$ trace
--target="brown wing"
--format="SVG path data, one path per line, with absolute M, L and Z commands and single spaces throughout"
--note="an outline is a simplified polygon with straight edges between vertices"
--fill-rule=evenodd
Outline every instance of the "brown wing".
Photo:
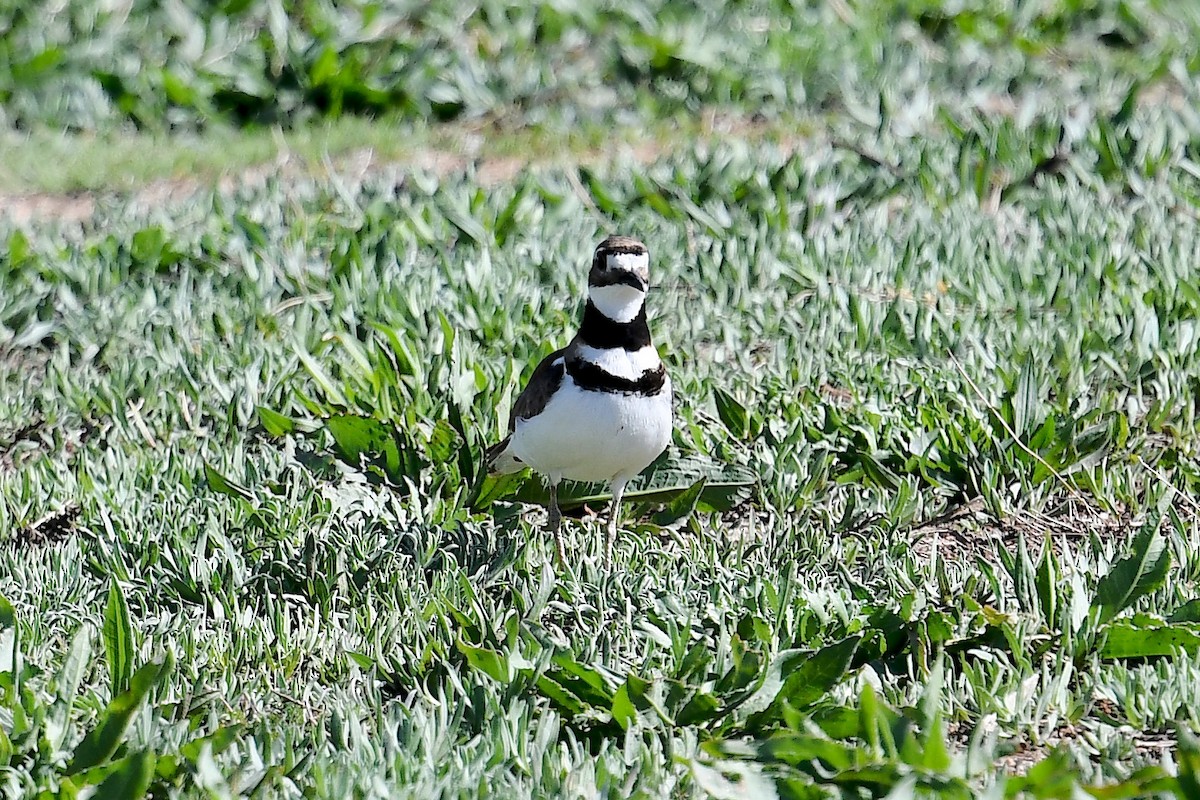
M 539 363 L 533 372 L 526 386 L 513 405 L 508 424 L 509 433 L 515 430 L 517 418 L 527 419 L 538 415 L 543 411 L 553 393 L 558 389 L 561 384 L 565 370 L 563 361 L 559 360 L 565 352 L 565 348 L 550 354 Z
M 566 369 L 561 359 L 566 349 L 554 352 L 541 361 L 532 374 L 526 386 L 513 405 L 508 424 L 509 435 L 500 442 L 488 448 L 486 452 L 486 464 L 490 474 L 502 474 L 520 471 L 525 466 L 515 454 L 508 452 L 518 417 L 527 419 L 538 415 L 544 409 L 552 395 L 561 384 Z

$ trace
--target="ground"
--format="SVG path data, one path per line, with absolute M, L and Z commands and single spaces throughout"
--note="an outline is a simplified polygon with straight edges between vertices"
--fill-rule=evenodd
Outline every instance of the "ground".
M 307 6 L 286 17 L 274 3 L 132 3 L 1 11 L 0 163 L 0 787 L 12 797 L 445 797 L 1194 796 L 1200 760 L 1196 654 L 1200 651 L 1196 406 L 1200 239 L 1200 23 L 1191 7 L 1147 2 L 724 4 L 661 2 L 635 7 L 431 3 L 419 12 L 366 2 Z M 486 480 L 481 458 L 533 364 L 573 334 L 594 243 L 613 231 L 639 236 L 652 248 L 651 326 L 678 395 L 672 449 L 634 489 L 613 560 L 605 559 L 596 487 L 566 492 L 568 565 L 556 566 L 535 479 Z

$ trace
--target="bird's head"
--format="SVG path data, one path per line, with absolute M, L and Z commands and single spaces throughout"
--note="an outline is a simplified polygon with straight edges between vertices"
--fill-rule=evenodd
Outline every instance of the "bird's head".
M 589 297 L 598 310 L 611 319 L 620 322 L 631 321 L 640 311 L 649 285 L 649 255 L 646 246 L 641 242 L 630 237 L 613 235 L 601 242 L 596 248 L 589 277 Z

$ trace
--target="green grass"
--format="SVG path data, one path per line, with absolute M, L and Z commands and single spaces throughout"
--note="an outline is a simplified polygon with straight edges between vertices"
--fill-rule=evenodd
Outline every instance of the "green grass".
M 82 134 L 45 130 L 0 133 L 0 147 L 7 156 L 0 165 L 0 190 L 11 195 L 135 192 L 158 182 L 177 183 L 184 188 L 207 188 L 222 181 L 239 183 L 247 173 L 294 175 L 403 168 L 458 170 L 471 163 L 485 172 L 489 163 L 501 167 L 498 177 L 506 177 L 525 164 L 603 164 L 622 151 L 655 153 L 669 148 L 664 143 L 681 134 L 693 141 L 714 140 L 723 136 L 702 118 L 681 115 L 614 127 L 591 121 L 566 131 L 537 125 L 510 130 L 487 122 L 431 125 L 401 117 L 374 118 L 345 116 L 282 128 L 213 126 L 201 131 L 174 134 L 117 128 Z M 808 130 L 810 125 L 798 119 L 757 122 L 737 118 L 731 119 L 747 142 L 779 143 L 796 138 L 798 130 Z
M 546 8 L 487 7 L 488 23 L 463 22 L 490 60 L 447 44 L 449 6 L 435 5 L 439 28 L 404 30 L 427 63 L 450 58 L 498 102 L 467 103 L 449 128 L 418 118 L 418 105 L 385 109 L 390 119 L 330 118 L 304 91 L 261 102 L 281 133 L 249 127 L 226 109 L 154 107 L 156 74 L 131 67 L 179 45 L 146 30 L 99 26 L 92 46 L 53 62 L 61 80 L 93 80 L 87 58 L 121 51 L 130 74 L 146 75 L 129 111 L 97 99 L 82 133 L 38 90 L 0 72 L 9 118 L 34 129 L 7 133 L 44 162 L 5 168 L 10 187 L 124 189 L 156 177 L 197 175 L 200 183 L 271 160 L 283 139 L 304 165 L 371 146 L 403 165 L 411 153 L 482 136 L 481 153 L 539 165 L 484 185 L 477 170 L 270 170 L 264 181 L 148 205 L 115 191 L 80 223 L 45 218 L 0 230 L 0 786 L 5 797 L 345 797 L 1193 796 L 1200 778 L 1200 123 L 1194 19 L 1153 3 L 859 6 L 793 10 L 758 4 L 731 15 L 669 2 L 635 26 L 625 16 L 586 5 L 571 23 L 600 38 L 588 71 L 571 57 L 573 32 L 539 56 L 509 52 Z M 591 517 L 566 526 L 571 559 L 558 571 L 537 510 L 514 503 L 537 487 L 497 485 L 478 473 L 529 365 L 571 335 L 594 242 L 611 229 L 651 245 L 654 331 L 678 393 L 672 459 L 649 483 L 677 499 L 631 504 L 613 563 L 603 560 L 603 534 Z M 677 52 L 632 74 L 617 51 L 679 31 Z M 324 8 L 292 21 L 289 56 L 320 58 L 310 33 Z M 705 22 L 726 55 L 704 63 L 682 33 Z M 756 484 L 682 492 L 720 463 L 733 481 L 749 471 Z M 24 19 L 21 36 L 53 44 L 63 15 Z M 537 83 L 559 73 L 567 100 L 521 105 Z M 585 90 L 609 81 L 629 95 L 585 114 Z M 651 162 L 609 151 L 606 127 L 627 143 L 653 142 Z M 241 39 L 241 59 L 279 55 L 266 38 Z M 266 14 L 267 4 L 226 4 L 228 13 Z

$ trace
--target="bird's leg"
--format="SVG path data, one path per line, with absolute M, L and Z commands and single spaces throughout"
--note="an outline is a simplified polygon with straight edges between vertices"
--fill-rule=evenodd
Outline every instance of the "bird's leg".
M 566 560 L 561 534 L 561 527 L 562 517 L 558 502 L 558 481 L 550 481 L 550 494 L 547 527 L 554 533 L 557 559 L 560 566 L 565 566 Z
M 611 561 L 611 556 L 616 544 L 620 508 L 620 504 L 627 481 L 623 480 L 614 480 L 611 485 L 612 497 L 610 512 L 608 523 L 606 550 L 606 560 Z

